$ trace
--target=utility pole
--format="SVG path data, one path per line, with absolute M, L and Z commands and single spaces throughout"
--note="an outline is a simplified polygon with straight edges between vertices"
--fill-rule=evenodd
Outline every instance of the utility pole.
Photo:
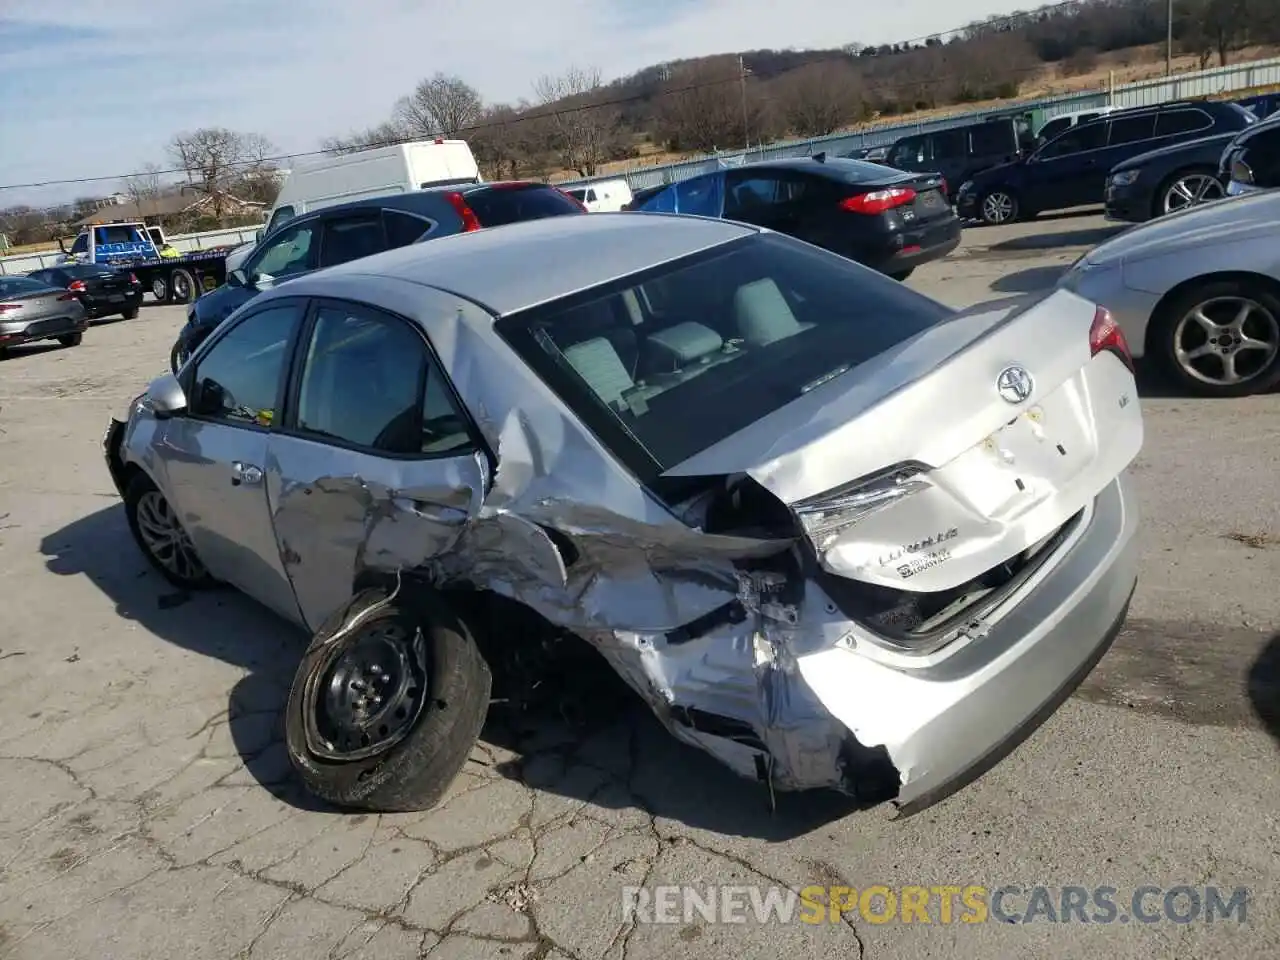
M 1166 77 L 1171 76 L 1172 72 L 1172 53 L 1173 31 L 1173 0 L 1167 0 L 1167 35 L 1166 58 Z
M 741 54 L 738 57 L 739 63 L 741 98 L 742 116 L 744 140 L 744 147 L 749 150 L 750 143 L 749 138 L 749 131 L 746 86 L 745 83 L 748 72 Z

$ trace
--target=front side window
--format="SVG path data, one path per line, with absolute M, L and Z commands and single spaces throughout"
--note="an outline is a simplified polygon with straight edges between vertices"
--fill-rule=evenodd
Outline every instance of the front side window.
M 1057 118 L 1048 122 L 1041 130 L 1039 136 L 1041 140 L 1046 141 L 1050 140 L 1057 136 L 1069 128 L 1072 124 L 1071 118 Z
M 320 261 L 320 268 L 334 266 L 381 252 L 386 249 L 381 219 L 377 210 L 353 216 L 336 218 L 325 221 Z
M 776 234 L 760 234 L 667 264 L 596 291 L 509 317 L 498 322 L 498 331 L 538 374 L 646 481 L 905 340 L 953 316 L 955 312 L 890 279 L 846 259 Z
M 466 421 L 455 404 L 450 389 L 421 336 L 405 321 L 362 306 L 335 303 L 322 305 L 317 312 L 313 333 L 305 354 L 295 427 L 301 434 L 396 456 L 455 455 L 473 446 Z
M 902 141 L 893 147 L 889 156 L 889 166 L 902 167 L 918 166 L 930 162 L 931 158 L 926 148 L 926 140 L 921 137 L 913 137 Z
M 288 349 L 304 310 L 299 303 L 281 303 L 246 317 L 215 342 L 212 347 L 197 360 L 192 381 L 191 412 L 196 416 L 248 426 L 270 427 L 274 420 Z
M 313 242 L 315 223 L 307 223 L 285 230 L 268 242 L 248 267 L 249 277 L 264 279 L 282 278 L 315 269 L 317 245 Z
M 782 178 L 777 173 L 757 172 L 734 177 L 727 187 L 724 205 L 726 218 L 735 219 L 750 219 L 753 215 L 761 213 L 786 201 L 786 197 L 781 190 Z
M 1091 124 L 1077 125 L 1045 145 L 1040 154 L 1040 159 L 1044 160 L 1062 158 L 1106 146 L 1107 131 L 1105 123 L 1096 122 Z

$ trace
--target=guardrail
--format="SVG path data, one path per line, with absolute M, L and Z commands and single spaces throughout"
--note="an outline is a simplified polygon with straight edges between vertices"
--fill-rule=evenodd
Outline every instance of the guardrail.
M 888 122 L 858 131 L 780 143 L 745 150 L 729 151 L 661 165 L 640 166 L 619 172 L 556 183 L 561 187 L 578 187 L 609 180 L 626 179 L 632 190 L 656 187 L 745 162 L 808 156 L 818 152 L 845 153 L 858 149 L 889 145 L 904 136 L 943 130 L 1021 111 L 1042 110 L 1046 120 L 1058 114 L 1110 105 L 1121 108 L 1153 105 L 1165 102 L 1226 94 L 1280 84 L 1280 57 L 1136 82 L 1114 87 L 1017 102 L 980 110 L 963 110 L 928 121 Z
M 248 226 L 172 236 L 167 238 L 171 246 L 183 253 L 192 252 L 230 244 L 238 245 L 253 240 L 261 226 Z M 0 258 L 0 275 L 20 275 L 55 264 L 60 251 L 56 249 L 50 251 L 13 255 Z

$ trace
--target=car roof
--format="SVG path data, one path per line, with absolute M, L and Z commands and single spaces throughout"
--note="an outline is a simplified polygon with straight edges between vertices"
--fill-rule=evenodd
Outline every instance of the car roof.
M 438 288 L 480 304 L 498 316 L 506 315 L 761 232 L 758 228 L 723 220 L 661 213 L 627 212 L 541 218 L 448 236 L 370 256 L 318 272 L 326 278 L 367 276 L 393 278 Z M 290 283 L 287 289 L 305 293 L 306 277 Z

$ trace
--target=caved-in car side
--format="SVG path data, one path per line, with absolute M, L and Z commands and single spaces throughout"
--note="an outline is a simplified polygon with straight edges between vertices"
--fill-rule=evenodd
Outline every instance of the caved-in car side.
M 315 633 L 291 691 L 285 728 L 293 766 L 314 793 L 349 806 L 391 811 L 432 806 L 461 767 L 487 711 L 493 667 L 530 638 L 553 637 L 602 655 L 673 733 L 746 777 L 779 789 L 832 788 L 915 811 L 977 776 L 1050 713 L 1103 654 L 1122 623 L 1136 579 L 1136 503 L 1122 474 L 1141 446 L 1142 422 L 1126 343 L 1106 312 L 1068 292 L 1023 307 L 991 306 L 958 313 L 846 259 L 781 235 L 705 218 L 623 213 L 543 220 L 402 249 L 313 275 L 264 296 L 209 337 L 179 374 L 158 379 L 106 433 L 105 455 L 139 545 L 163 575 L 188 587 L 223 580 Z

